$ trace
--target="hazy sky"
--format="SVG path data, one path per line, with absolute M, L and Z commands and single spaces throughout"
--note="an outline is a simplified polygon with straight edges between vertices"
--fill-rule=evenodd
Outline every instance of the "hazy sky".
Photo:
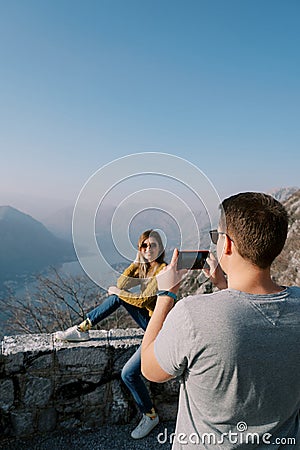
M 299 185 L 300 144 L 300 2 L 296 0 L 206 0 L 47 0 L 0 0 L 0 140 L 2 160 L 0 167 L 0 204 L 36 201 L 36 205 L 45 197 L 51 206 L 74 202 L 83 184 L 97 169 L 115 159 L 132 153 L 153 151 L 173 154 L 186 159 L 199 167 L 210 179 L 222 197 L 242 190 L 268 190 L 274 187 Z

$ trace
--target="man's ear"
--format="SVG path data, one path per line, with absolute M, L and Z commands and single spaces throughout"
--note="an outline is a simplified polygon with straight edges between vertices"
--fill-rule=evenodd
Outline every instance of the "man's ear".
M 225 236 L 225 237 L 223 253 L 227 255 L 231 255 L 232 253 L 232 249 L 233 243 L 231 239 L 226 235 Z

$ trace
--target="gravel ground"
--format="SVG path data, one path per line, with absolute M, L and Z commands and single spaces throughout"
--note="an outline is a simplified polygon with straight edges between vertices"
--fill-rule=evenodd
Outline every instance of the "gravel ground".
M 170 436 L 175 428 L 175 422 L 162 422 L 145 438 L 138 440 L 134 440 L 129 436 L 134 426 L 130 425 L 106 425 L 94 431 L 56 432 L 41 436 L 37 436 L 30 439 L 15 439 L 0 441 L 0 450 L 84 450 L 159 450 L 170 450 Z

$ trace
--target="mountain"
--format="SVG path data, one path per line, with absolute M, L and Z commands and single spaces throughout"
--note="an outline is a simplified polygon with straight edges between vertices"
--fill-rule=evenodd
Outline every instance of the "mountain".
M 28 215 L 10 206 L 0 206 L 0 284 L 7 280 L 15 279 L 15 277 L 40 271 L 48 266 L 69 261 L 75 260 L 75 253 L 71 244 L 53 235 L 44 225 Z
M 58 210 L 49 215 L 45 216 L 42 220 L 43 224 L 47 227 L 47 229 L 55 235 L 63 239 L 70 241 L 72 241 L 72 226 L 73 206 L 69 206 Z
M 112 262 L 125 261 L 117 244 L 118 236 L 124 236 L 124 230 L 128 230 L 129 238 L 135 249 L 139 235 L 144 231 L 151 228 L 159 230 L 166 246 L 166 252 L 169 257 L 173 251 L 174 247 L 178 247 L 188 249 L 194 249 L 195 247 L 208 248 L 209 244 L 209 236 L 208 231 L 213 225 L 209 227 L 207 213 L 204 208 L 192 209 L 188 215 L 186 207 L 182 206 L 180 207 L 172 208 L 168 205 L 161 209 L 149 207 L 145 208 L 145 204 L 127 202 L 118 206 L 111 204 L 101 205 L 95 217 L 95 234 L 99 248 L 108 262 Z M 73 206 L 59 210 L 55 213 L 44 218 L 43 222 L 51 232 L 60 237 L 72 241 L 72 226 Z M 82 213 L 83 217 L 89 217 L 89 210 L 82 209 Z M 130 259 L 135 257 L 134 250 L 132 255 L 125 255 Z M 89 251 L 88 245 L 84 248 L 88 255 Z M 88 237 L 88 232 L 82 231 Z M 88 223 L 84 225 L 88 230 Z M 200 243 L 199 241 L 198 230 L 200 234 Z M 128 211 L 132 212 L 128 216 Z
M 268 192 L 271 195 L 276 199 L 281 202 L 283 203 L 288 199 L 296 192 L 299 190 L 299 187 L 294 187 L 296 186 L 292 187 L 287 187 L 275 188 Z
M 277 282 L 282 285 L 296 285 L 300 286 L 300 189 L 295 192 L 286 200 L 283 203 L 289 214 L 289 230 L 285 246 L 282 252 L 276 259 L 272 267 L 272 273 Z

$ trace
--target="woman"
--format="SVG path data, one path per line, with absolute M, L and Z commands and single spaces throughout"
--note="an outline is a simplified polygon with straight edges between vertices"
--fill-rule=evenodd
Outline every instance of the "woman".
M 55 335 L 57 339 L 69 341 L 85 341 L 89 339 L 89 330 L 95 325 L 115 311 L 118 307 L 123 306 L 144 331 L 147 326 L 154 309 L 156 302 L 157 285 L 156 276 L 166 265 L 164 258 L 165 254 L 163 244 L 160 236 L 158 232 L 151 230 L 147 230 L 139 237 L 137 258 L 123 273 L 119 278 L 117 282 L 117 286 L 112 286 L 108 289 L 109 297 L 106 298 L 103 303 L 87 314 L 87 318 L 81 323 Z M 131 392 L 139 408 L 143 415 L 141 421 L 131 434 L 134 439 L 138 439 L 144 437 L 158 424 L 159 420 L 158 416 L 155 410 L 144 382 L 141 376 L 141 346 L 123 367 L 121 375 L 122 379 Z M 127 290 L 137 285 L 141 286 L 140 293 L 132 293 Z

